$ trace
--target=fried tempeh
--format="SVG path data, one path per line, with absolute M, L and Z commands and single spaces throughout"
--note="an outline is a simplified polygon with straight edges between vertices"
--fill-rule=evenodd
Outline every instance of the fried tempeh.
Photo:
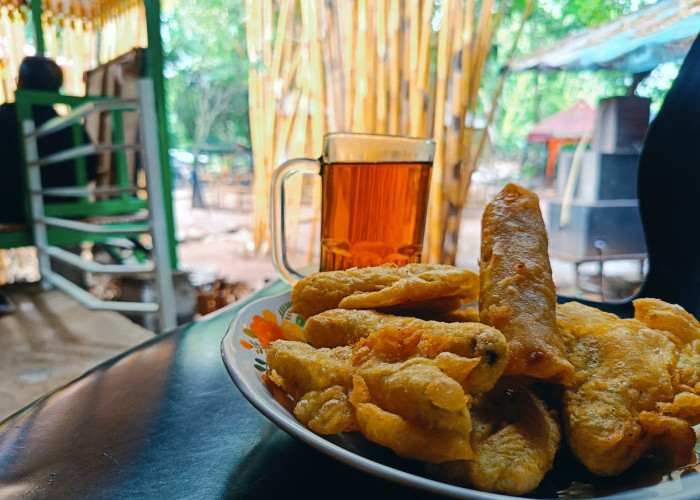
M 373 353 L 381 349 L 388 356 L 393 355 L 393 361 L 401 361 L 416 356 L 434 358 L 442 352 L 449 352 L 465 358 L 479 358 L 479 363 L 469 374 L 465 382 L 465 390 L 472 394 L 488 390 L 493 387 L 505 368 L 507 352 L 505 337 L 497 329 L 478 323 L 444 323 L 383 314 L 367 310 L 351 310 L 333 309 L 311 317 L 307 321 L 304 329 L 307 340 L 315 347 L 331 347 L 354 344 L 367 339 L 363 344 L 356 347 L 356 352 L 361 350 L 363 346 L 372 347 Z
M 508 363 L 504 374 L 522 375 L 562 382 L 570 381 L 574 373 L 574 367 L 566 360 L 564 345 L 557 325 L 555 312 L 556 296 L 548 255 L 548 239 L 540 211 L 538 198 L 534 193 L 513 184 L 508 184 L 485 209 L 482 221 L 479 309 L 481 322 L 499 329 L 506 337 L 508 344 Z
M 458 309 L 463 301 L 468 304 L 475 301 L 478 296 L 478 278 L 475 273 L 446 265 L 428 264 L 417 263 L 399 267 L 393 264 L 389 264 L 373 267 L 316 273 L 301 280 L 293 287 L 291 296 L 292 304 L 292 311 L 306 318 L 329 309 L 337 308 L 350 309 L 372 309 L 394 307 L 400 307 L 404 310 L 410 309 L 427 313 L 436 309 L 440 312 L 445 312 L 445 303 L 449 304 L 450 308 Z

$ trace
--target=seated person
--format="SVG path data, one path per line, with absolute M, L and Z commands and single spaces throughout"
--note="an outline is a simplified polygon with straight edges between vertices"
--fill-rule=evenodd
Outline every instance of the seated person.
M 14 102 L 0 105 L 0 223 L 13 224 L 22 224 L 27 222 L 24 207 L 25 189 L 22 172 L 24 167 L 20 129 Z M 63 75 L 58 65 L 50 59 L 38 55 L 24 58 L 19 69 L 18 89 L 27 89 L 57 92 L 63 83 Z M 72 160 L 42 167 L 41 171 L 42 187 L 76 186 L 75 164 Z M 43 157 L 74 146 L 72 129 L 69 127 L 38 139 L 39 156 Z M 35 106 L 33 110 L 36 127 L 59 115 L 51 106 Z M 96 179 L 97 163 L 97 156 L 86 156 L 87 174 L 89 180 Z M 45 203 L 76 201 L 72 198 L 60 197 L 45 197 Z M 84 143 L 90 142 L 87 135 L 84 131 Z

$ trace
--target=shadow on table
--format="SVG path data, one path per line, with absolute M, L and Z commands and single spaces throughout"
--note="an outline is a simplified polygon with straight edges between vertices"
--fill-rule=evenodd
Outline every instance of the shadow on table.
M 229 478 L 226 487 L 227 498 L 279 498 L 290 492 L 297 498 L 315 498 L 326 497 L 336 499 L 356 499 L 364 497 L 379 498 L 424 499 L 433 497 L 433 495 L 364 473 L 320 452 L 300 441 L 288 435 L 270 422 L 265 422 L 260 440 L 240 462 L 240 466 L 235 469 Z M 295 457 L 294 461 L 288 458 Z

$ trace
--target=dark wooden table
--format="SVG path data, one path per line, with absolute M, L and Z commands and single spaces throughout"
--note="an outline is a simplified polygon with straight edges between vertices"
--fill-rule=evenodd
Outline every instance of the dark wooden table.
M 240 393 L 229 377 L 221 358 L 220 343 L 239 306 L 222 310 L 169 334 L 161 335 L 101 365 L 0 423 L 0 498 L 113 499 L 136 499 L 321 498 L 431 498 L 427 494 L 361 472 L 323 454 L 283 432 L 258 412 Z M 287 285 L 277 282 L 254 297 L 274 295 L 287 289 Z

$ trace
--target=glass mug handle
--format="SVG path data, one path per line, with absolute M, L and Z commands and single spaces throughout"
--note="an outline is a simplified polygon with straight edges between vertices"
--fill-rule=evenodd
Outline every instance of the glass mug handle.
M 306 158 L 289 160 L 276 169 L 273 174 L 271 184 L 271 196 L 270 217 L 272 258 L 273 264 L 277 271 L 284 280 L 293 285 L 305 276 L 291 268 L 287 260 L 285 231 L 284 184 L 288 178 L 297 173 L 320 174 L 320 161 Z

